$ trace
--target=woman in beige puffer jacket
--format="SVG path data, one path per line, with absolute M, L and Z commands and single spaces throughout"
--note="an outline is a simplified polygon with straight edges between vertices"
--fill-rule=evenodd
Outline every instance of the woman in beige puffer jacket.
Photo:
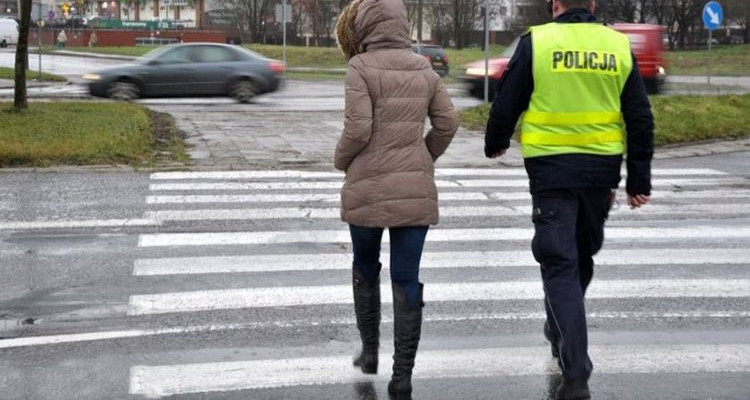
M 340 15 L 336 30 L 340 47 L 349 60 L 345 89 L 346 104 L 344 129 L 335 151 L 335 168 L 347 172 L 341 195 L 341 219 L 350 224 L 354 255 L 353 270 L 354 299 L 357 324 L 362 342 L 362 350 L 353 363 L 367 373 L 377 373 L 380 313 L 380 245 L 384 228 L 389 228 L 391 255 L 390 266 L 394 308 L 394 355 L 393 374 L 387 390 L 392 394 L 411 394 L 411 376 L 420 336 L 422 315 L 422 285 L 418 279 L 419 264 L 428 226 L 438 222 L 437 192 L 434 180 L 434 162 L 447 148 L 457 129 L 456 115 L 451 101 L 443 84 L 426 59 L 412 52 L 405 6 L 401 0 L 354 0 Z M 432 126 L 425 136 L 425 120 L 429 117 Z

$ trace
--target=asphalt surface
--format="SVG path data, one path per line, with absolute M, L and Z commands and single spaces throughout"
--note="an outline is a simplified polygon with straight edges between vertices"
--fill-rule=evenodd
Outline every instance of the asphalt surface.
M 216 99 L 142 100 L 144 105 L 173 114 L 195 148 L 187 173 L 136 171 L 109 167 L 1 170 L 0 175 L 0 366 L 0 399 L 120 399 L 170 397 L 184 399 L 385 399 L 392 348 L 392 320 L 387 270 L 383 270 L 384 317 L 379 375 L 363 376 L 348 365 L 359 344 L 350 299 L 350 249 L 345 225 L 337 219 L 340 178 L 329 162 L 341 125 L 342 83 L 289 81 L 284 90 L 247 106 Z M 748 140 L 659 149 L 654 164 L 654 202 L 641 210 L 613 209 L 587 305 L 594 372 L 591 383 L 595 399 L 750 399 L 750 236 Z M 543 322 L 538 268 L 530 257 L 529 197 L 517 147 L 501 160 L 484 160 L 480 132 L 461 131 L 438 165 L 442 221 L 429 232 L 420 278 L 426 285 L 425 320 L 414 379 L 414 399 L 546 399 L 560 378 L 540 330 Z M 451 92 L 458 107 L 471 102 L 455 89 Z

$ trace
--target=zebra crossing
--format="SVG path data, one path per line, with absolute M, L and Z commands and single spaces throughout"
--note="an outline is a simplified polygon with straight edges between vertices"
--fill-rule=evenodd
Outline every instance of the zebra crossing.
M 166 361 L 130 367 L 129 393 L 150 398 L 173 395 L 232 394 L 263 390 L 268 398 L 285 398 L 272 392 L 289 388 L 352 383 L 367 379 L 350 366 L 350 352 L 357 348 L 349 273 L 352 261 L 347 226 L 339 220 L 338 195 L 344 175 L 333 171 L 262 171 L 165 172 L 152 174 L 144 221 L 155 221 L 158 229 L 138 234 L 138 255 L 131 274 L 149 290 L 129 296 L 127 316 L 154 321 L 179 316 L 197 321 L 182 331 L 207 332 L 275 329 L 279 333 L 318 329 L 342 329 L 349 333 L 344 351 L 326 353 L 326 339 L 241 359 L 177 363 Z M 596 258 L 596 276 L 587 295 L 587 310 L 592 331 L 591 352 L 597 374 L 750 374 L 750 341 L 689 334 L 711 330 L 718 321 L 730 321 L 742 330 L 750 329 L 750 211 L 747 206 L 750 190 L 748 179 L 710 169 L 654 169 L 653 203 L 635 211 L 617 205 L 610 213 L 604 248 Z M 436 171 L 442 221 L 428 232 L 421 272 L 425 287 L 425 328 L 414 374 L 416 397 L 421 383 L 441 379 L 545 376 L 554 372 L 541 331 L 544 314 L 539 273 L 528 246 L 534 231 L 530 221 L 530 199 L 525 172 L 521 168 L 495 169 L 444 168 Z M 382 288 L 384 307 L 380 374 L 371 379 L 382 383 L 388 378 L 391 292 L 388 283 L 388 235 L 384 235 Z M 206 315 L 230 312 L 258 315 L 244 322 L 200 324 Z M 458 324 L 482 339 L 449 346 L 452 324 Z M 143 335 L 174 334 L 182 329 L 166 326 Z M 668 338 L 676 328 L 687 338 L 672 344 Z M 512 344 L 501 337 L 522 337 Z

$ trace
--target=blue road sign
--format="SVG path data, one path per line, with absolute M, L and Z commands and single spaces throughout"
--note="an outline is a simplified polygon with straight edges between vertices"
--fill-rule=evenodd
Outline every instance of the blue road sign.
M 707 29 L 712 30 L 716 30 L 722 25 L 724 17 L 722 6 L 718 2 L 710 1 L 704 6 L 703 13 L 703 22 Z

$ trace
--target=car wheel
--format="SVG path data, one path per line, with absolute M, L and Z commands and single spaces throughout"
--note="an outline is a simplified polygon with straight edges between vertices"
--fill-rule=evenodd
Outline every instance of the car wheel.
M 258 89 L 257 85 L 253 82 L 249 80 L 239 80 L 232 85 L 230 93 L 231 97 L 242 103 L 249 103 L 258 93 Z
M 3 40 L 0 44 L 0 48 L 6 48 L 8 46 L 6 40 Z
M 130 101 L 138 98 L 140 94 L 140 91 L 138 87 L 135 83 L 121 80 L 115 82 L 108 88 L 107 92 L 107 96 L 112 99 L 119 100 Z

